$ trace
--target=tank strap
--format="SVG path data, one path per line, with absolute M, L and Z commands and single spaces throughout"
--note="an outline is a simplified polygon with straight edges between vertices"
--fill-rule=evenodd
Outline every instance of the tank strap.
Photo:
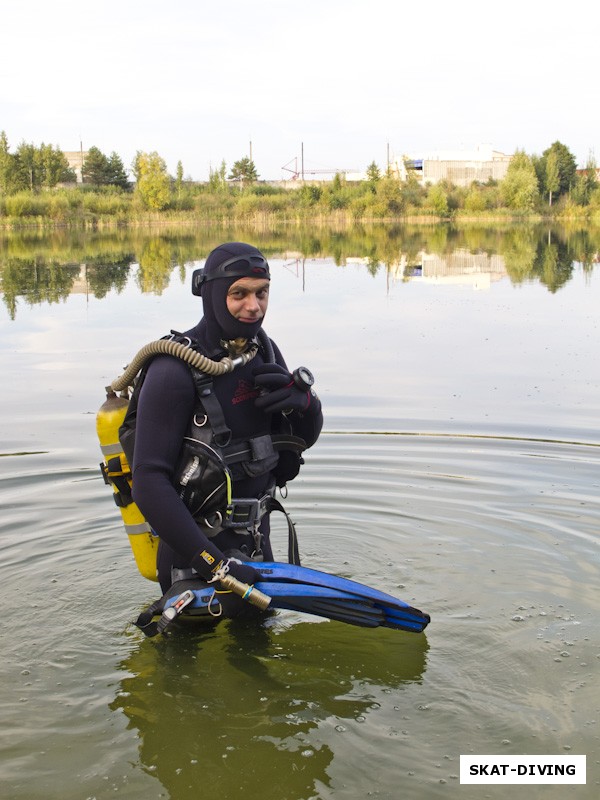
M 153 534 L 153 530 L 147 522 L 142 522 L 144 523 L 130 524 L 125 523 L 124 526 L 127 534 L 130 535 Z
M 130 505 L 133 501 L 131 489 L 131 471 L 127 462 L 123 454 L 119 454 L 107 459 L 106 463 L 102 462 L 100 465 L 101 472 L 104 480 L 107 485 L 111 484 L 115 487 L 114 498 L 115 504 L 121 508 Z
M 122 447 L 120 443 L 114 443 L 116 444 L 101 445 L 101 450 L 102 454 L 106 457 L 116 455 L 122 452 Z

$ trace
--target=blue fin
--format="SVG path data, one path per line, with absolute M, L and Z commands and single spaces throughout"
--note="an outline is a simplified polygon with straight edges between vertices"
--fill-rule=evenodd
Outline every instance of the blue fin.
M 261 573 L 263 580 L 267 585 L 262 591 L 269 595 L 268 584 L 274 581 L 295 584 L 319 586 L 338 590 L 349 596 L 357 597 L 365 601 L 370 601 L 377 607 L 383 610 L 385 617 L 384 626 L 420 632 L 431 622 L 429 615 L 393 596 L 355 581 L 310 568 L 279 562 L 252 562 L 252 566 Z
M 375 601 L 367 597 L 333 588 L 311 584 L 306 584 L 276 581 L 258 582 L 255 587 L 272 598 L 271 606 L 275 608 L 286 608 L 294 610 L 303 610 L 310 613 L 352 623 L 351 618 L 360 618 L 362 622 L 354 622 L 368 627 L 380 626 L 416 632 L 421 632 L 429 622 L 429 616 L 418 610 L 399 601 L 400 607 L 393 607 L 380 601 Z M 326 610 L 330 613 L 321 613 Z
M 385 619 L 384 612 L 376 607 L 370 602 L 357 597 L 350 597 L 344 593 L 334 589 L 306 584 L 292 584 L 284 582 L 258 582 L 255 587 L 271 597 L 271 607 L 299 611 L 331 619 L 365 627 L 376 627 L 384 623 Z
M 364 627 L 385 627 L 420 633 L 430 621 L 429 616 L 398 599 L 356 582 L 319 571 L 276 562 L 260 563 L 252 562 L 252 566 L 262 574 L 265 580 L 256 584 L 256 589 L 271 597 L 270 607 L 298 611 Z M 185 615 L 218 616 L 220 608 L 212 587 L 208 586 L 193 590 L 194 599 L 185 611 Z M 172 598 L 166 606 L 173 604 L 176 598 Z M 302 578 L 310 579 L 302 582 Z

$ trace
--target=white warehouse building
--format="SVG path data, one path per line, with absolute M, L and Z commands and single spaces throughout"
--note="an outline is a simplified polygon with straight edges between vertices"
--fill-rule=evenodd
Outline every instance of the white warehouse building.
M 457 186 L 468 186 L 474 181 L 484 183 L 491 179 L 500 181 L 505 177 L 512 155 L 508 155 L 492 149 L 490 145 L 480 145 L 476 150 L 453 150 L 433 152 L 416 157 L 410 156 L 396 157 L 391 164 L 392 171 L 402 180 L 406 179 L 409 170 L 413 170 L 422 185 L 433 184 L 446 180 Z

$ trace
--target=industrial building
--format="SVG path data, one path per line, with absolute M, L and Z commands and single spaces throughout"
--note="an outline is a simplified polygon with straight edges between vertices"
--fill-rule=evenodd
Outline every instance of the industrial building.
M 83 183 L 82 174 L 83 166 L 88 153 L 87 151 L 80 150 L 78 151 L 63 151 L 65 157 L 71 169 L 73 169 L 76 175 L 76 179 L 77 183 Z
M 512 156 L 494 150 L 488 145 L 481 145 L 475 150 L 438 151 L 416 156 L 406 156 L 396 157 L 390 165 L 393 173 L 401 180 L 405 180 L 410 170 L 416 175 L 422 185 L 432 184 L 447 181 L 457 186 L 468 186 L 475 181 L 484 183 L 491 179 L 501 181 L 506 175 Z

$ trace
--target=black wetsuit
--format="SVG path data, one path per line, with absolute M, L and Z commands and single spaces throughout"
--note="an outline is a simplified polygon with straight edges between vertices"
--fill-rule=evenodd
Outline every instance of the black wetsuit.
M 160 539 L 158 563 L 159 580 L 164 592 L 171 585 L 171 567 L 188 568 L 196 555 L 208 546 L 223 551 L 241 549 L 250 555 L 255 547 L 252 536 L 225 529 L 209 540 L 179 497 L 173 483 L 178 457 L 194 411 L 196 392 L 190 368 L 180 359 L 170 356 L 158 356 L 150 363 L 139 397 L 133 470 L 133 498 Z M 253 369 L 265 361 L 260 351 L 249 363 L 214 379 L 213 390 L 222 407 L 226 423 L 232 433 L 232 440 L 243 440 L 273 431 L 280 415 L 270 415 L 255 407 L 254 401 L 260 394 L 254 382 Z M 320 403 L 317 398 L 303 413 L 294 412 L 288 415 L 293 435 L 303 438 L 309 448 L 318 439 L 323 422 Z M 261 497 L 274 481 L 272 472 L 257 477 L 234 480 L 233 497 Z M 204 318 L 196 327 L 186 332 L 187 336 L 197 341 L 205 354 L 217 360 L 225 354 L 221 347 L 208 340 L 208 327 Z M 269 538 L 268 514 L 264 519 L 260 529 L 264 536 L 262 547 L 265 560 L 273 560 L 273 554 Z M 273 344 L 276 363 L 285 366 L 284 360 L 277 346 Z

